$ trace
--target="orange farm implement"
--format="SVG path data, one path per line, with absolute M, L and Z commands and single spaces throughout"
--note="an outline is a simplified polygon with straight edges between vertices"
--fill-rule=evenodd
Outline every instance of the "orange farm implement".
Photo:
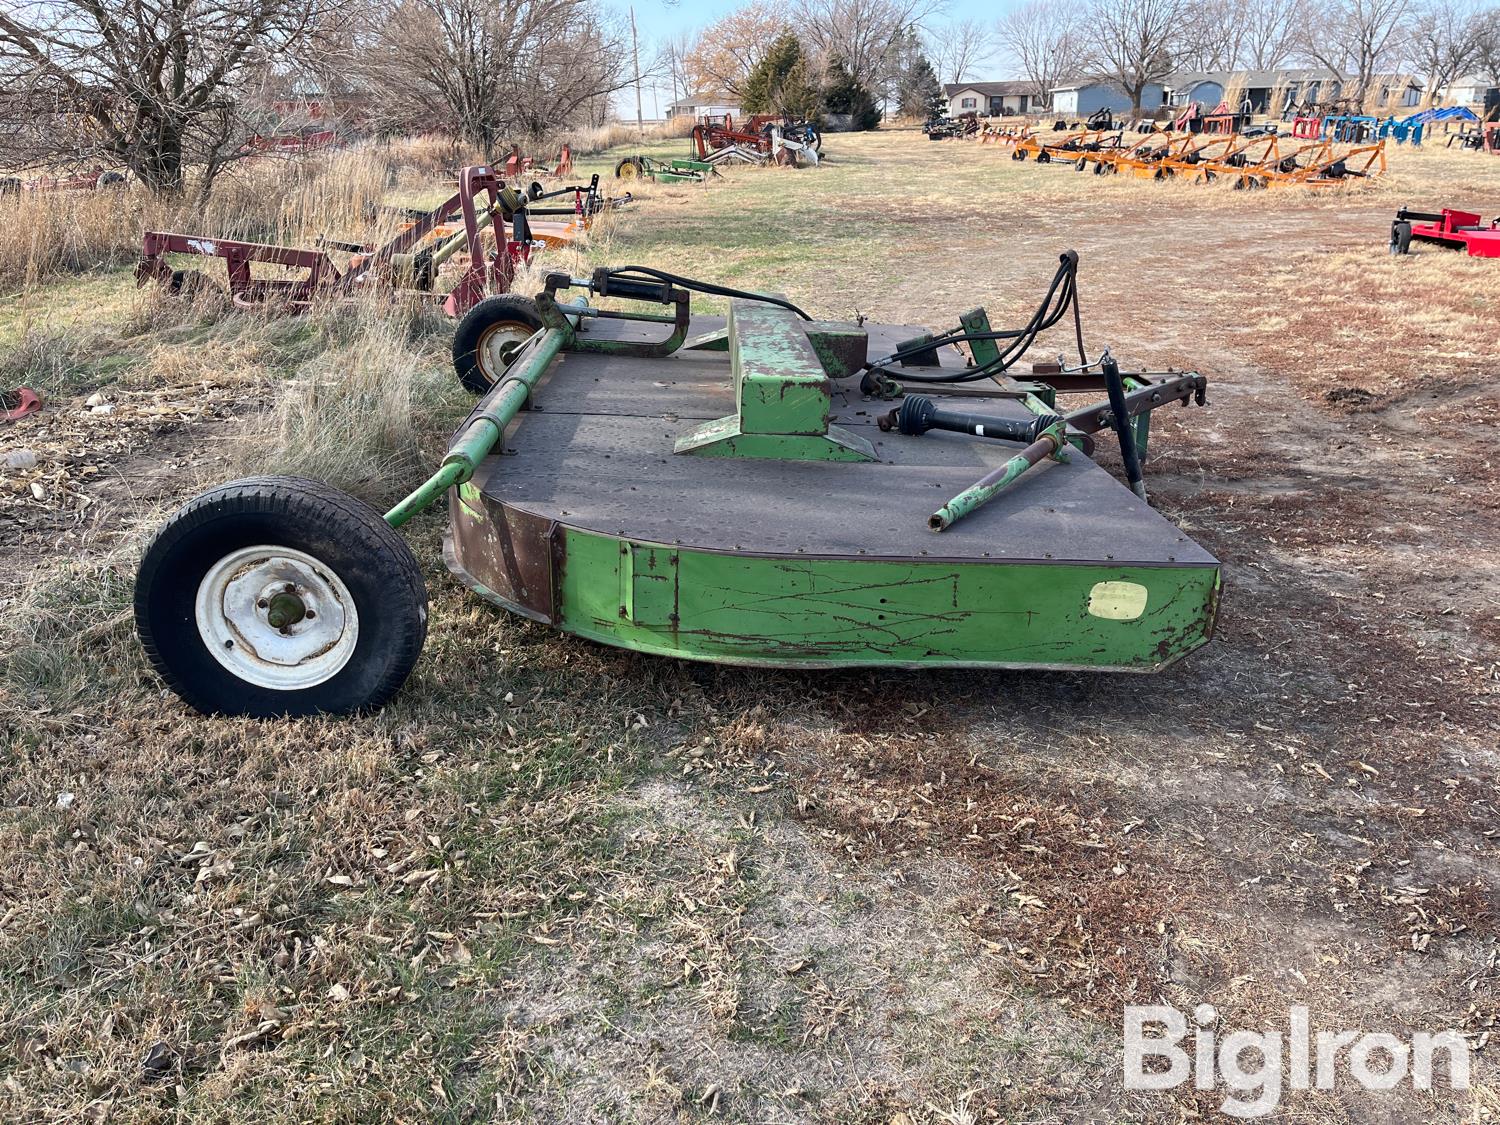
M 1043 135 L 1031 134 L 1014 141 L 1011 159 L 1024 160 L 1033 153 L 1038 164 L 1066 162 L 1080 172 L 1091 168 L 1097 176 L 1118 173 L 1158 180 L 1181 178 L 1200 184 L 1229 176 L 1237 189 L 1256 189 L 1277 186 L 1332 187 L 1378 176 L 1386 171 L 1385 143 L 1341 145 L 1330 139 L 1307 141 L 1283 149 L 1281 136 L 1269 133 L 1154 132 L 1126 144 L 1123 133 L 1082 129 L 1047 140 Z
M 1079 128 L 1068 132 L 1047 134 L 1036 133 L 1016 141 L 1011 152 L 1011 159 L 1023 162 L 1031 154 L 1038 164 L 1046 164 L 1058 160 L 1069 160 L 1082 153 L 1091 152 L 1100 152 L 1109 147 L 1118 147 L 1119 135 L 1110 129 Z

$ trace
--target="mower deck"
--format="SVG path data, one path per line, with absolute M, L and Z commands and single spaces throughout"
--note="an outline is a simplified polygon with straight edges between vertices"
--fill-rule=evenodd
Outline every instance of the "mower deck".
M 449 568 L 477 593 L 517 613 L 592 640 L 652 653 L 719 662 L 817 667 L 849 665 L 1043 667 L 1153 671 L 1172 662 L 1209 639 L 1219 584 L 1219 562 L 1081 452 L 1038 466 L 1025 485 L 1007 491 L 939 536 L 927 529 L 934 508 L 1016 455 L 1018 444 L 937 431 L 916 439 L 879 430 L 875 420 L 890 404 L 863 398 L 852 379 L 833 384 L 830 421 L 851 447 L 874 448 L 874 460 L 787 460 L 742 455 L 702 456 L 684 448 L 683 437 L 737 411 L 730 354 L 688 347 L 660 359 L 572 351 L 560 356 L 474 478 L 450 492 L 451 526 L 444 547 Z M 983 390 L 940 396 L 943 407 L 1026 420 L 1028 408 L 987 381 Z M 653 326 L 606 320 L 589 324 L 592 339 L 648 339 Z M 892 350 L 919 329 L 866 325 L 871 354 Z M 693 317 L 690 337 L 724 328 L 724 318 Z

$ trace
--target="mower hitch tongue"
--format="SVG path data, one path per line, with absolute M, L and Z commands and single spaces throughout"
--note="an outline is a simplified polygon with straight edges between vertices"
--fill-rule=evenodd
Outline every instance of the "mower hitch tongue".
M 1205 403 L 1205 378 L 1189 371 L 1125 371 L 1109 351 L 1086 352 L 1077 297 L 1077 254 L 1065 253 L 1034 315 L 1019 329 L 995 329 L 979 307 L 946 330 L 815 320 L 791 302 L 641 267 L 601 268 L 585 279 L 554 272 L 532 301 L 510 294 L 480 300 L 457 327 L 453 356 L 461 380 L 481 395 L 430 478 L 384 514 L 315 480 L 270 476 L 231 482 L 194 498 L 162 527 L 144 555 L 134 592 L 137 628 L 152 665 L 185 701 L 202 712 L 264 716 L 351 712 L 380 706 L 402 686 L 420 654 L 427 626 L 426 583 L 398 528 L 446 497 L 445 563 L 479 597 L 578 637 L 656 655 L 746 665 L 798 668 L 945 666 L 1156 671 L 1209 641 L 1219 598 L 1220 563 L 1147 505 L 1143 476 L 1152 411 L 1169 403 Z M 1015 366 L 1040 335 L 1065 319 L 1079 357 Z M 1124 483 L 1093 460 L 1103 432 L 1115 434 Z M 728 299 L 727 317 L 693 314 L 693 294 Z

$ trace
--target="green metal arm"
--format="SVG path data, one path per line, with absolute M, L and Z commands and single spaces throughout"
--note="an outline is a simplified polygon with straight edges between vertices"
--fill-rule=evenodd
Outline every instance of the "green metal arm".
M 515 358 L 506 374 L 489 392 L 451 443 L 447 455 L 438 471 L 388 512 L 384 518 L 391 527 L 399 527 L 440 498 L 451 487 L 471 479 L 480 463 L 492 450 L 571 335 L 570 327 L 546 329 L 534 336 Z
M 1000 467 L 954 497 L 929 518 L 929 528 L 937 533 L 942 531 L 988 502 L 1046 457 L 1063 457 L 1066 423 L 1060 419 L 1040 433 L 1035 441 Z

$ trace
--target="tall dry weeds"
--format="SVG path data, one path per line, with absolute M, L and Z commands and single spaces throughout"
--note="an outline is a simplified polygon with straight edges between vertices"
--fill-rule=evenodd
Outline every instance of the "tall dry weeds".
M 389 143 L 373 143 L 297 158 L 270 155 L 240 162 L 220 175 L 205 207 L 196 206 L 191 193 L 180 199 L 157 199 L 135 184 L 95 191 L 27 192 L 0 198 L 0 297 L 41 284 L 51 277 L 125 265 L 136 259 L 145 229 L 161 229 L 245 240 L 306 244 L 322 234 L 349 241 L 369 232 L 372 212 L 389 192 L 430 192 L 434 181 L 454 175 L 459 167 L 485 158 L 443 137 L 417 137 Z

